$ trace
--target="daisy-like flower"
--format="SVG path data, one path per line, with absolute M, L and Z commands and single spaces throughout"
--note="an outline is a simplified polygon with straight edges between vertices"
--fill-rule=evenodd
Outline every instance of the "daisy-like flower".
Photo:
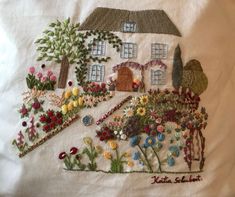
M 146 105 L 147 104 L 149 100 L 147 95 L 143 96 L 140 97 L 140 102 L 142 105 Z
M 132 108 L 128 107 L 129 108 L 124 109 L 124 113 L 126 117 L 132 117 L 134 114 L 134 110 Z
M 138 97 L 133 97 L 130 102 L 131 105 L 133 106 L 137 106 L 139 104 L 139 100 Z
M 146 109 L 142 107 L 139 107 L 137 110 L 137 114 L 141 116 L 144 116 L 146 113 Z

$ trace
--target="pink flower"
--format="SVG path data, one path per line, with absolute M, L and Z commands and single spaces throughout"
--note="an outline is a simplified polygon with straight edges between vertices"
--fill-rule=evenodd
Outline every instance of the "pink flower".
M 159 132 L 163 132 L 164 128 L 162 125 L 158 125 L 160 126 L 157 126 L 157 131 Z
M 29 68 L 29 72 L 30 74 L 34 74 L 35 72 L 35 67 L 33 66 Z
M 162 120 L 161 118 L 157 118 L 156 121 L 157 124 L 160 124 Z
M 56 77 L 57 76 L 53 75 L 51 76 L 50 77 L 51 82 L 52 81 L 56 81 Z
M 38 71 L 37 76 L 40 80 L 41 79 L 43 75 L 41 74 L 43 73 L 39 72 Z
M 49 77 L 53 75 L 53 72 L 50 70 L 48 70 L 47 75 Z
M 41 81 L 44 82 L 47 80 L 47 77 L 43 76 L 45 77 L 42 77 Z

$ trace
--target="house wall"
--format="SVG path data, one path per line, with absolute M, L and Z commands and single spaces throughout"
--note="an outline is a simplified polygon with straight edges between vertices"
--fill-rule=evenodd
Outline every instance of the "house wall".
M 132 42 L 137 44 L 137 57 L 133 59 L 128 60 L 133 61 L 141 64 L 145 64 L 151 60 L 151 43 L 162 43 L 168 45 L 168 52 L 167 59 L 161 59 L 162 62 L 167 65 L 166 74 L 166 85 L 151 85 L 151 69 L 157 69 L 157 67 L 148 68 L 145 72 L 145 80 L 146 90 L 151 89 L 149 88 L 156 89 L 158 88 L 163 89 L 168 88 L 168 89 L 172 88 L 172 77 L 171 77 L 173 62 L 174 51 L 176 47 L 179 42 L 180 38 L 176 36 L 159 34 L 146 34 L 132 33 L 134 34 L 128 33 L 122 33 L 116 32 L 118 33 L 114 33 L 121 38 L 123 42 Z M 110 45 L 106 43 L 106 56 L 110 56 L 111 60 L 104 64 L 105 66 L 105 81 L 107 81 L 109 77 L 113 75 L 113 71 L 112 68 L 116 65 L 127 61 L 128 59 L 124 59 L 120 58 L 120 53 L 117 53 Z M 139 70 L 132 69 L 135 78 L 141 79 L 141 74 Z

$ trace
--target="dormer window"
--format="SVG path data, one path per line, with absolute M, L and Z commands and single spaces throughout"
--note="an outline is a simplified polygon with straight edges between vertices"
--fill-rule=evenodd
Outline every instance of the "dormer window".
M 134 22 L 124 22 L 123 25 L 123 32 L 130 32 L 131 33 L 136 32 L 136 23 Z
M 151 46 L 151 58 L 154 59 L 166 59 L 168 54 L 168 46 L 166 44 L 158 43 L 153 43 Z
M 91 53 L 93 56 L 104 56 L 105 54 L 105 42 L 103 41 L 96 41 L 94 45 L 92 46 Z

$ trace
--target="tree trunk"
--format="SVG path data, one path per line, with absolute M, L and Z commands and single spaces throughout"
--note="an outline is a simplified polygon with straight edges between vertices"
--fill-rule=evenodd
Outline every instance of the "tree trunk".
M 68 58 L 65 56 L 64 56 L 61 62 L 61 66 L 60 71 L 58 83 L 58 88 L 60 88 L 64 89 L 66 87 L 67 77 L 68 77 L 69 63 Z

